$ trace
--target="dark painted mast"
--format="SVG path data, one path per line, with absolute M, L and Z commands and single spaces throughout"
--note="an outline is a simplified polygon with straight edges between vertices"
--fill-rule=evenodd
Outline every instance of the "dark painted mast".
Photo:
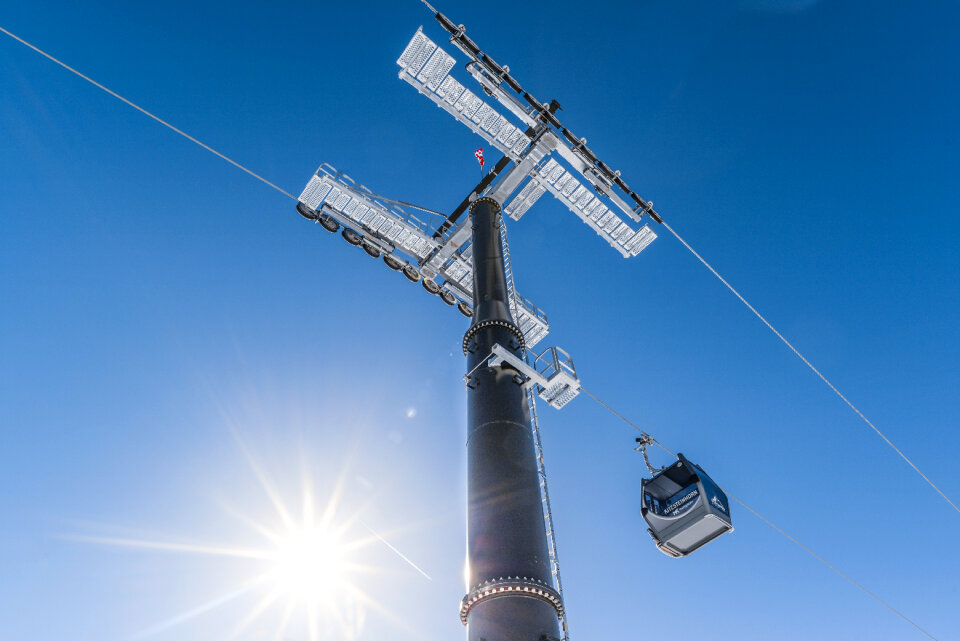
M 468 641 L 543 641 L 561 638 L 558 617 L 563 607 L 559 594 L 553 589 L 543 508 L 527 397 L 514 369 L 507 366 L 487 367 L 493 344 L 499 344 L 523 359 L 524 335 L 511 317 L 500 232 L 501 205 L 495 200 L 484 196 L 471 204 L 474 292 L 473 322 L 463 339 L 468 371 L 468 592 L 461 605 L 461 618 L 468 627 Z

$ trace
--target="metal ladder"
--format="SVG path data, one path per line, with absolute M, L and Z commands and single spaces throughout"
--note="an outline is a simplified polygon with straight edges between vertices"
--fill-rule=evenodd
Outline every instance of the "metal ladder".
M 544 457 L 542 449 L 540 432 L 536 406 L 536 395 L 531 387 L 527 392 L 530 411 L 530 417 L 536 450 L 537 466 L 544 518 L 546 529 L 551 569 L 555 582 L 555 587 L 563 600 L 563 591 L 558 554 L 548 488 Z M 561 622 L 564 641 L 569 641 L 569 633 L 566 612 L 559 622 Z
M 509 300 L 510 311 L 515 323 L 520 323 L 519 314 L 519 309 L 510 256 L 506 226 L 502 214 L 500 217 L 500 237 L 502 249 L 504 257 L 505 274 Z
M 550 559 L 551 573 L 554 578 L 555 586 L 562 600 L 563 596 L 562 583 L 550 501 L 536 405 L 536 394 L 533 386 L 527 389 L 530 418 L 535 443 L 539 483 Z M 518 304 L 514 282 L 508 242 L 506 226 L 501 215 L 500 220 L 500 238 L 504 257 L 505 273 L 511 313 L 516 322 L 518 316 Z M 560 621 L 562 626 L 563 641 L 569 641 L 568 623 L 565 612 Z M 523 358 L 528 361 L 525 349 Z

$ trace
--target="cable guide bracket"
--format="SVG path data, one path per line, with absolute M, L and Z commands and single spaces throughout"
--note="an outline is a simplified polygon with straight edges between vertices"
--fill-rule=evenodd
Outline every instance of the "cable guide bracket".
M 648 446 L 656 444 L 656 441 L 648 434 L 644 432 L 641 432 L 641 437 L 635 439 L 638 444 L 633 450 L 641 452 L 645 464 L 651 474 L 655 475 L 663 471 L 666 467 L 654 468 L 649 460 L 647 450 Z
M 507 366 L 517 371 L 522 380 L 518 383 L 526 389 L 532 388 L 542 400 L 555 409 L 560 409 L 580 393 L 580 384 L 572 360 L 566 352 L 556 347 L 549 347 L 534 358 L 532 364 L 514 354 L 499 343 L 495 343 L 486 361 L 487 367 L 502 367 Z

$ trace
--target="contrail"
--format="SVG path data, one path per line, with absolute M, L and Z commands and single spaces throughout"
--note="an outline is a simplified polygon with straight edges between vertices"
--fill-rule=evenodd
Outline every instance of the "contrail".
M 414 563 L 385 539 L 377 532 L 363 521 L 358 519 L 358 522 L 393 552 L 428 580 L 432 581 L 432 578 L 423 570 Z

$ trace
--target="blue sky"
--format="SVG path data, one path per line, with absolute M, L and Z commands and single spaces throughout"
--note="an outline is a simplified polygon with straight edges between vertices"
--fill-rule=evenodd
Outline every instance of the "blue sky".
M 357 514 L 433 577 L 429 582 L 377 541 L 351 552 L 369 571 L 354 579 L 370 600 L 350 637 L 330 624 L 321 638 L 440 639 L 464 634 L 455 609 L 463 591 L 465 461 L 461 339 L 468 321 L 376 261 L 300 218 L 285 197 L 4 36 L 0 41 L 0 477 L 0 622 L 7 636 L 48 640 L 225 639 L 261 597 L 254 590 L 164 629 L 158 627 L 234 591 L 258 566 L 249 560 L 90 543 L 101 537 L 240 547 L 264 544 L 236 512 L 265 524 L 277 519 L 244 450 L 293 506 L 307 469 L 319 505 L 339 496 L 335 518 L 349 540 L 369 538 Z M 739 2 L 638 2 L 586 7 L 581 3 L 441 3 L 439 7 L 539 97 L 561 102 L 560 118 L 640 193 L 954 500 L 960 499 L 958 369 L 960 151 L 957 2 L 877 3 L 746 0 Z M 558 203 L 545 198 L 509 231 L 518 289 L 551 317 L 550 343 L 570 351 L 585 387 L 709 471 L 716 481 L 941 639 L 957 635 L 960 518 L 667 232 L 639 256 L 625 261 Z M 325 160 L 381 193 L 440 209 L 453 208 L 476 183 L 476 137 L 397 79 L 395 60 L 419 24 L 440 42 L 442 32 L 419 2 L 359 4 L 69 3 L 42 0 L 5 8 L 0 24 L 295 193 Z M 635 432 L 583 395 L 562 411 L 540 410 L 572 638 L 897 639 L 925 637 L 734 503 L 735 531 L 686 559 L 672 561 L 655 550 L 638 511 L 642 460 L 632 450 Z M 276 603 L 236 638 L 269 639 L 283 612 Z M 285 638 L 304 641 L 309 633 L 296 616 Z

